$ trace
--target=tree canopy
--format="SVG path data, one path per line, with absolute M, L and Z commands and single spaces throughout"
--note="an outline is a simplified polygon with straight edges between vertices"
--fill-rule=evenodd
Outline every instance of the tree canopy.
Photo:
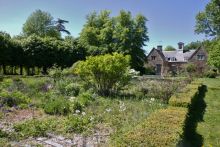
M 169 45 L 167 47 L 166 45 L 165 51 L 175 51 L 176 50 L 173 46 Z
M 23 33 L 25 36 L 29 36 L 34 34 L 39 36 L 42 37 L 48 36 L 53 37 L 59 38 L 60 36 L 60 32 L 54 27 L 53 22 L 53 18 L 50 13 L 39 10 L 36 10 L 29 16 L 23 26 Z
M 202 33 L 208 36 L 219 37 L 220 35 L 220 4 L 220 0 L 211 0 L 206 6 L 205 10 L 201 12 L 198 13 L 196 17 L 196 21 L 195 32 L 199 34 Z
M 209 50 L 209 54 L 208 63 L 213 66 L 219 69 L 220 71 L 220 39 L 216 40 L 214 40 L 209 47 L 210 48 Z
M 132 13 L 121 10 L 118 16 L 114 17 L 110 17 L 110 11 L 102 11 L 98 15 L 95 11 L 87 16 L 87 21 L 80 35 L 80 42 L 87 50 L 88 55 L 97 55 L 116 52 L 131 56 L 131 67 L 139 71 L 143 71 L 143 67 L 145 55 L 144 52 L 143 47 L 149 39 L 147 33 L 148 33 L 147 29 L 146 24 L 147 19 L 143 16 L 139 14 L 134 19 L 131 14 Z

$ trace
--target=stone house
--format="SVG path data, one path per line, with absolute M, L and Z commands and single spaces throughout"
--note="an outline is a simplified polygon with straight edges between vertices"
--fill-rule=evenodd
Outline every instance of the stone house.
M 197 68 L 200 72 L 203 72 L 207 66 L 207 61 L 208 55 L 206 51 L 203 47 L 199 47 L 198 49 L 192 49 L 188 51 L 184 51 L 184 43 L 180 42 L 178 44 L 178 48 L 174 51 L 163 51 L 162 46 L 157 46 L 157 48 L 153 48 L 150 52 L 147 57 L 147 66 L 150 66 L 155 68 L 155 71 L 156 75 L 165 75 L 171 73 L 169 72 L 174 72 L 176 73 L 181 72 L 184 68 L 185 65 L 189 63 L 195 64 Z

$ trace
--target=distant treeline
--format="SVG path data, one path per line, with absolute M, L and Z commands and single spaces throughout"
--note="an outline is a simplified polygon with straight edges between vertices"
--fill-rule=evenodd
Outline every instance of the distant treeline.
M 71 66 L 76 61 L 85 59 L 86 54 L 84 48 L 80 47 L 78 43 L 77 44 L 77 39 L 73 39 L 72 37 L 67 37 L 64 39 L 60 39 L 49 37 L 40 37 L 36 35 L 32 35 L 26 38 L 11 38 L 9 34 L 1 32 L 0 35 L 0 73 L 5 74 L 18 74 L 23 75 L 24 73 L 28 75 L 41 74 L 39 73 L 46 74 L 48 69 L 55 64 L 60 67 L 63 68 Z

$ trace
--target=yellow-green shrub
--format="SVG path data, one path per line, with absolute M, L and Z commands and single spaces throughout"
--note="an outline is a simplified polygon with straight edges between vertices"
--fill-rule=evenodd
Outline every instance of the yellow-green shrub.
M 201 86 L 201 82 L 200 81 L 197 81 L 193 82 L 185 87 L 185 89 L 180 93 L 175 94 L 172 96 L 171 97 L 169 100 L 169 104 L 170 106 L 183 107 L 188 107 L 191 103 L 192 98 L 198 93 L 198 87 Z
M 144 121 L 139 125 L 131 131 L 125 134 L 124 133 L 123 141 L 121 142 L 117 142 L 116 145 L 120 143 L 120 146 L 153 146 L 157 147 L 176 146 L 176 145 L 180 139 L 180 135 L 183 133 L 183 129 L 185 118 L 187 113 L 187 109 L 186 108 L 174 107 L 170 107 L 166 109 L 162 109 L 152 114 Z

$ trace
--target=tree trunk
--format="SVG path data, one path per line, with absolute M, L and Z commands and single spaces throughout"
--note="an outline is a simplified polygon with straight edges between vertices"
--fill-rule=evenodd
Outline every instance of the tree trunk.
M 21 64 L 20 67 L 20 75 L 23 75 L 23 68 Z

